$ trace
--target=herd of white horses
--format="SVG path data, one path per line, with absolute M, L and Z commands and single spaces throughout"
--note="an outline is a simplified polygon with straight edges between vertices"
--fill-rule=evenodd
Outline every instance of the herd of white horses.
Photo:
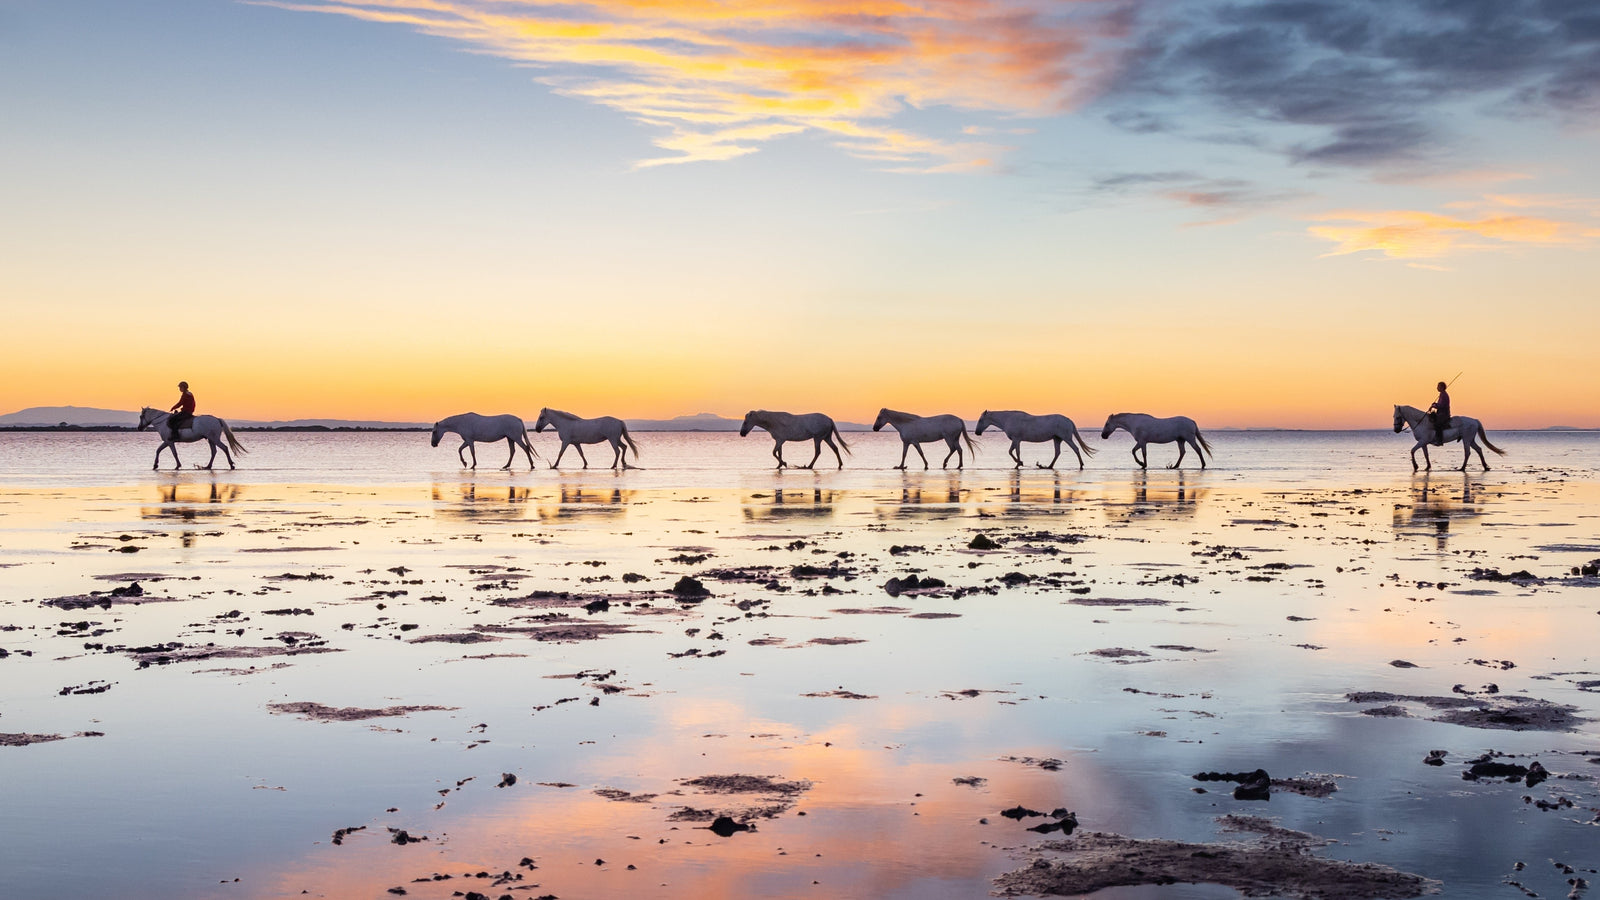
M 1035 463 L 1039 468 L 1054 469 L 1064 445 L 1073 452 L 1082 470 L 1085 454 L 1094 455 L 1071 419 L 1062 415 L 1033 415 L 1017 410 L 983 411 L 974 430 L 980 436 L 991 426 L 1003 432 L 1010 441 L 1008 453 L 1016 468 L 1022 468 L 1021 444 L 1052 442 L 1054 453 L 1049 463 Z M 745 416 L 739 434 L 746 437 L 755 427 L 767 431 L 775 443 L 772 454 L 779 469 L 791 466 L 783 457 L 784 443 L 811 441 L 814 452 L 810 461 L 795 468 L 813 469 L 826 443 L 842 470 L 844 453 L 852 452 L 833 420 L 822 413 L 795 414 L 754 409 Z M 905 469 L 908 451 L 915 449 L 926 470 L 930 465 L 921 445 L 942 442 L 949 449 L 940 466 L 946 469 L 952 456 L 963 469 L 966 452 L 978 453 L 964 420 L 951 414 L 924 416 L 883 408 L 872 427 L 875 432 L 892 426 L 903 444 L 898 469 Z M 553 428 L 561 444 L 551 468 L 557 468 L 568 448 L 575 448 L 584 468 L 589 467 L 583 446 L 609 442 L 614 454 L 611 469 L 635 467 L 627 459 L 630 450 L 637 460 L 639 451 L 622 419 L 614 417 L 582 418 L 571 413 L 543 408 L 532 430 L 537 433 Z M 539 455 L 532 446 L 524 420 L 514 415 L 486 416 L 469 412 L 441 419 L 432 427 L 431 444 L 436 448 L 447 433 L 461 438 L 458 455 L 463 467 L 476 468 L 475 443 L 506 441 L 510 454 L 502 469 L 510 469 L 520 447 L 532 470 Z M 1193 448 L 1203 469 L 1212 450 L 1193 419 L 1183 416 L 1160 418 L 1141 413 L 1119 413 L 1108 416 L 1100 437 L 1107 439 L 1120 428 L 1134 438 L 1133 457 L 1140 469 L 1148 467 L 1148 444 L 1177 443 L 1178 459 L 1167 468 L 1181 467 L 1188 446 Z M 159 468 L 162 451 L 170 450 L 176 468 L 180 466 L 176 444 L 207 441 L 212 455 L 203 469 L 211 469 L 219 449 L 232 469 L 235 465 L 233 455 L 246 452 L 224 419 L 202 414 L 175 433 L 168 423 L 172 414 L 146 407 L 141 411 L 138 430 L 154 429 L 161 439 L 152 469 Z M 1412 406 L 1395 405 L 1393 425 L 1396 434 L 1409 427 L 1416 441 L 1410 452 L 1414 472 L 1418 469 L 1415 452 L 1422 450 L 1429 471 L 1432 467 L 1428 451 L 1437 436 L 1429 414 Z M 1500 456 L 1505 452 L 1491 444 L 1479 420 L 1456 415 L 1443 433 L 1443 442 L 1463 442 L 1464 456 L 1460 470 L 1465 470 L 1475 449 L 1485 472 L 1489 469 L 1478 441 Z

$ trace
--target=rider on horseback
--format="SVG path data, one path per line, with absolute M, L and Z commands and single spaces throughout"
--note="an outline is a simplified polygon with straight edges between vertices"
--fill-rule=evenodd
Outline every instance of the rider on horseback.
M 1437 386 L 1439 393 L 1438 397 L 1428 410 L 1434 431 L 1434 445 L 1443 446 L 1444 442 L 1444 432 L 1449 427 L 1451 419 L 1450 404 L 1450 399 L 1447 391 L 1448 385 L 1441 381 Z
M 180 399 L 171 408 L 172 415 L 166 424 L 175 438 L 181 429 L 193 423 L 196 404 L 193 394 L 189 390 L 188 382 L 180 382 L 178 386 L 181 393 Z

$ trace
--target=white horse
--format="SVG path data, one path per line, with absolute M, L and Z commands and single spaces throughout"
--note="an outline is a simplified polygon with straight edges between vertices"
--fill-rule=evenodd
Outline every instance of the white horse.
M 176 448 L 176 443 L 191 443 L 203 440 L 208 441 L 212 455 L 203 469 L 212 469 L 217 451 L 221 449 L 231 469 L 235 468 L 232 452 L 244 455 L 247 451 L 237 440 L 227 423 L 218 417 L 207 415 L 196 415 L 189 424 L 174 433 L 168 424 L 172 413 L 146 407 L 141 410 L 137 431 L 154 426 L 162 441 L 157 449 L 152 470 L 158 469 L 161 450 L 170 448 L 175 464 L 174 469 L 182 468 Z
M 561 441 L 560 452 L 550 467 L 556 469 L 568 446 L 576 446 L 584 467 L 589 467 L 581 445 L 610 442 L 615 454 L 611 468 L 634 468 L 626 460 L 626 448 L 631 449 L 637 459 L 639 452 L 622 420 L 608 416 L 586 419 L 567 412 L 546 408 L 541 410 L 534 431 L 541 432 L 548 426 L 554 428 Z
M 437 447 L 445 433 L 454 433 L 463 440 L 457 451 L 463 466 L 468 466 L 466 451 L 471 453 L 470 468 L 476 469 L 475 443 L 506 440 L 510 451 L 507 462 L 501 469 L 509 469 L 515 458 L 516 448 L 521 447 L 528 459 L 531 471 L 534 466 L 533 461 L 538 455 L 529 442 L 524 421 L 515 415 L 484 416 L 473 412 L 469 412 L 444 418 L 435 423 L 432 430 L 431 446 Z
M 1146 468 L 1148 457 L 1147 444 L 1177 442 L 1180 450 L 1178 460 L 1167 468 L 1178 468 L 1183 461 L 1187 445 L 1192 445 L 1201 461 L 1202 469 L 1206 468 L 1206 455 L 1212 452 L 1209 444 L 1203 436 L 1194 420 L 1183 416 L 1160 418 L 1141 413 L 1117 413 L 1108 417 L 1102 432 L 1102 439 L 1107 439 L 1119 428 L 1127 431 L 1136 441 L 1132 453 L 1135 462 L 1142 468 Z
M 842 466 L 841 446 L 846 453 L 852 452 L 831 418 L 821 413 L 795 414 L 762 410 L 751 410 L 745 417 L 739 433 L 741 437 L 747 436 L 754 426 L 764 428 L 773 437 L 775 444 L 772 454 L 778 462 L 776 468 L 782 469 L 788 466 L 782 455 L 782 447 L 785 442 L 811 440 L 814 444 L 814 456 L 810 462 L 797 468 L 812 469 L 820 455 L 821 446 L 826 443 L 834 453 L 840 470 Z M 838 447 L 833 441 L 838 438 Z
M 1055 454 L 1049 464 L 1036 464 L 1039 468 L 1054 469 L 1064 441 L 1078 458 L 1080 469 L 1084 466 L 1083 454 L 1094 455 L 1095 451 L 1085 443 L 1072 420 L 1062 415 L 1055 414 L 1036 416 L 1021 411 L 1011 410 L 993 411 L 985 410 L 979 418 L 975 431 L 981 436 L 988 427 L 997 427 L 1011 440 L 1009 454 L 1019 469 L 1024 464 L 1020 455 L 1020 444 L 1024 442 L 1036 442 L 1053 441 Z
M 1463 441 L 1464 447 L 1464 459 L 1459 471 L 1465 471 L 1473 451 L 1477 451 L 1483 470 L 1489 471 L 1482 449 L 1476 445 L 1477 439 L 1481 438 L 1484 445 L 1497 454 L 1504 456 L 1505 452 L 1491 443 L 1480 421 L 1470 417 L 1452 416 L 1449 425 L 1442 434 L 1445 442 Z M 1415 456 L 1417 450 L 1422 448 L 1428 468 L 1431 472 L 1431 459 L 1428 452 L 1428 445 L 1434 442 L 1436 432 L 1428 412 L 1407 405 L 1394 405 L 1394 433 L 1400 433 L 1406 425 L 1410 427 L 1417 442 L 1410 451 L 1414 472 L 1418 469 Z
M 902 457 L 897 469 L 905 469 L 907 451 L 914 446 L 927 469 L 928 461 L 920 446 L 924 443 L 942 440 L 948 445 L 949 450 L 940 467 L 947 467 L 948 460 L 954 454 L 958 459 L 958 469 L 964 468 L 964 457 L 961 446 L 963 439 L 969 451 L 976 455 L 977 449 L 966 429 L 965 422 L 957 416 L 948 414 L 925 417 L 883 408 L 878 415 L 872 430 L 879 431 L 886 425 L 893 425 L 902 440 Z

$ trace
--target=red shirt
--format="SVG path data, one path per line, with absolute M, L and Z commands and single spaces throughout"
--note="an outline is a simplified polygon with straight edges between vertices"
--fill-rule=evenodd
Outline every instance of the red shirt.
M 188 391 L 184 391 L 179 402 L 175 406 L 176 410 L 184 414 L 193 414 L 196 407 L 196 402 L 192 393 Z

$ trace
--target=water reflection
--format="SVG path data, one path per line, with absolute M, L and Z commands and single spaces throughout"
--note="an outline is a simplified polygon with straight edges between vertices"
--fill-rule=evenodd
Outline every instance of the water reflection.
M 921 518 L 947 516 L 953 512 L 952 507 L 959 507 L 963 499 L 962 475 L 958 472 L 938 473 L 923 473 L 905 472 L 903 476 L 898 500 L 881 501 L 874 511 L 879 518 Z
M 188 482 L 176 482 L 157 485 L 158 505 L 140 507 L 141 518 L 153 520 L 193 520 L 197 518 L 223 516 L 231 512 L 227 505 L 235 502 L 243 495 L 243 486 L 236 484 L 213 481 L 204 483 Z
M 526 514 L 525 505 L 531 498 L 531 488 L 502 484 L 479 484 L 475 482 L 464 482 L 449 486 L 435 483 L 430 494 L 435 504 L 435 515 L 441 518 L 471 521 L 491 521 L 523 518 Z
M 1477 520 L 1484 513 L 1478 505 L 1481 487 L 1472 483 L 1471 474 L 1445 475 L 1433 480 L 1431 473 L 1424 472 L 1413 475 L 1409 503 L 1396 503 L 1393 512 L 1393 526 L 1396 533 L 1433 534 L 1442 550 L 1450 536 L 1452 522 L 1464 523 Z
M 638 492 L 614 487 L 609 488 L 578 485 L 569 486 L 563 485 L 557 493 L 541 495 L 538 505 L 538 515 L 541 520 L 549 521 L 581 516 L 588 518 L 620 518 L 626 515 L 627 507 Z
M 746 494 L 740 502 L 745 521 L 768 521 L 793 518 L 828 518 L 834 515 L 834 505 L 841 495 L 837 491 L 818 488 L 797 490 L 774 489 L 771 493 L 759 492 Z
M 1124 503 L 1108 496 L 1105 502 L 1105 512 L 1109 519 L 1121 521 L 1151 518 L 1183 519 L 1194 516 L 1200 503 L 1210 494 L 1210 489 L 1198 485 L 1205 480 L 1204 474 L 1177 470 L 1170 473 L 1158 473 L 1153 478 L 1150 472 L 1140 471 L 1130 480 L 1131 498 Z

